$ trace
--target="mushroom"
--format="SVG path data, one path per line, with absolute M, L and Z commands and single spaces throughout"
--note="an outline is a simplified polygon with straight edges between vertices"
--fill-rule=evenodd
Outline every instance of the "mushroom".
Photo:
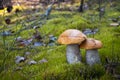
M 92 65 L 97 64 L 95 63 L 100 63 L 100 59 L 99 54 L 97 49 L 101 48 L 102 46 L 102 42 L 98 40 L 96 40 L 92 38 L 87 38 L 80 46 L 80 48 L 86 49 L 86 63 L 91 66 Z
M 81 31 L 74 29 L 69 29 L 65 31 L 59 36 L 58 41 L 58 43 L 62 44 L 66 44 L 67 46 L 66 51 L 66 55 L 68 63 L 71 64 L 81 62 L 81 58 L 79 46 L 81 43 L 82 42 L 86 39 L 86 35 L 84 35 Z

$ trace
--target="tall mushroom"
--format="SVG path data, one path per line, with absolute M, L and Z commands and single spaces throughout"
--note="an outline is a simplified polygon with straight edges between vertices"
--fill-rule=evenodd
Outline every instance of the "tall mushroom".
M 92 38 L 87 38 L 80 46 L 80 48 L 86 49 L 86 63 L 91 66 L 92 65 L 97 64 L 95 63 L 100 63 L 100 59 L 99 54 L 97 49 L 101 48 L 102 46 L 102 42 L 98 40 L 96 40 Z
M 79 46 L 81 43 L 82 42 L 86 39 L 86 35 L 84 35 L 81 31 L 74 29 L 69 29 L 65 31 L 59 36 L 58 41 L 60 44 L 66 44 L 67 46 L 66 50 L 66 54 L 67 60 L 69 64 L 80 62 L 81 62 L 81 58 Z

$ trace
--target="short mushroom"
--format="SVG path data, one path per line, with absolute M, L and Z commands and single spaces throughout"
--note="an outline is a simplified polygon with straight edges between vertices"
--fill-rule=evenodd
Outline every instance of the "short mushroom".
M 86 49 L 86 63 L 91 66 L 92 65 L 97 64 L 95 63 L 100 63 L 100 59 L 99 54 L 97 49 L 101 48 L 102 46 L 102 42 L 98 40 L 96 40 L 92 38 L 89 38 L 85 40 L 80 46 L 80 48 Z
M 81 62 L 81 58 L 79 46 L 81 43 L 82 42 L 86 39 L 86 35 L 84 35 L 81 31 L 74 29 L 69 29 L 65 31 L 59 36 L 58 41 L 58 43 L 62 44 L 66 44 L 67 46 L 66 51 L 66 55 L 68 63 L 71 64 Z

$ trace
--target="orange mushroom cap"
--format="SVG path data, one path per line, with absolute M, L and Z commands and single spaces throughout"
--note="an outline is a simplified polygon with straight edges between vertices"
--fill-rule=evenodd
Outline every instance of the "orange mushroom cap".
M 80 48 L 87 49 L 97 49 L 102 48 L 102 42 L 98 40 L 96 40 L 92 38 L 87 38 L 84 42 L 80 44 Z
M 76 29 L 69 29 L 65 31 L 59 36 L 58 41 L 58 43 L 63 44 L 81 44 L 81 42 L 82 42 L 86 39 L 86 35 L 84 34 L 80 31 Z

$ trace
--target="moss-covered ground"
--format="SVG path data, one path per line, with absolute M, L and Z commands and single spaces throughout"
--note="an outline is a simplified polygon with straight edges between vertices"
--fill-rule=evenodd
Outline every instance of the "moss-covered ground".
M 43 12 L 40 11 L 36 12 L 29 10 L 22 10 L 17 14 L 15 14 L 13 10 L 11 13 L 3 14 L 4 11 L 1 11 L 0 19 L 0 32 L 2 32 L 6 30 L 11 30 L 15 31 L 14 35 L 12 36 L 0 36 L 0 80 L 116 80 L 115 76 L 113 75 L 120 75 L 120 26 L 116 27 L 113 27 L 109 25 L 112 21 L 109 20 L 109 18 L 115 18 L 119 16 L 120 16 L 120 14 L 118 10 L 114 8 L 109 8 L 111 7 L 107 6 L 105 15 L 102 18 L 100 22 L 98 14 L 99 15 L 97 11 L 93 12 L 89 10 L 86 11 L 82 13 L 80 13 L 76 11 L 61 11 L 53 10 L 50 15 L 48 20 L 44 19 L 41 19 L 40 14 L 41 16 Z M 19 36 L 23 37 L 25 39 L 32 37 L 33 33 L 36 31 L 32 28 L 30 28 L 34 26 L 37 26 L 41 28 L 37 28 L 41 34 L 44 43 L 48 43 L 48 36 L 51 34 L 57 37 L 58 38 L 60 34 L 64 31 L 68 29 L 77 29 L 81 31 L 82 31 L 87 28 L 94 29 L 94 28 L 98 28 L 98 32 L 93 35 L 89 35 L 86 37 L 93 38 L 97 39 L 103 42 L 103 46 L 100 50 L 99 48 L 99 53 L 101 60 L 101 64 L 98 64 L 91 67 L 85 64 L 85 50 L 81 49 L 82 59 L 82 63 L 78 64 L 68 64 L 66 60 L 66 45 L 61 45 L 56 42 L 58 41 L 54 42 L 57 44 L 54 46 L 41 46 L 33 48 L 30 47 L 32 46 L 22 47 L 16 47 L 15 39 Z M 19 55 L 23 56 L 25 52 L 30 52 L 32 53 L 28 56 L 28 60 L 19 64 L 15 64 L 15 57 Z M 110 63 L 108 65 L 112 65 L 113 62 L 116 66 L 112 67 L 111 70 L 106 70 L 105 66 L 107 65 L 106 61 L 106 59 L 109 59 Z M 30 58 L 38 62 L 37 64 L 33 65 L 28 65 L 27 62 Z M 6 17 L 10 18 L 12 22 L 12 23 L 8 25 L 3 21 Z M 43 59 L 44 58 L 49 62 L 43 63 L 39 63 L 39 61 L 39 60 Z M 17 69 L 18 67 L 22 67 L 22 69 Z M 115 73 L 110 72 L 115 71 Z M 41 25 L 39 24 L 44 23 Z M 92 14 L 93 16 L 90 15 Z

